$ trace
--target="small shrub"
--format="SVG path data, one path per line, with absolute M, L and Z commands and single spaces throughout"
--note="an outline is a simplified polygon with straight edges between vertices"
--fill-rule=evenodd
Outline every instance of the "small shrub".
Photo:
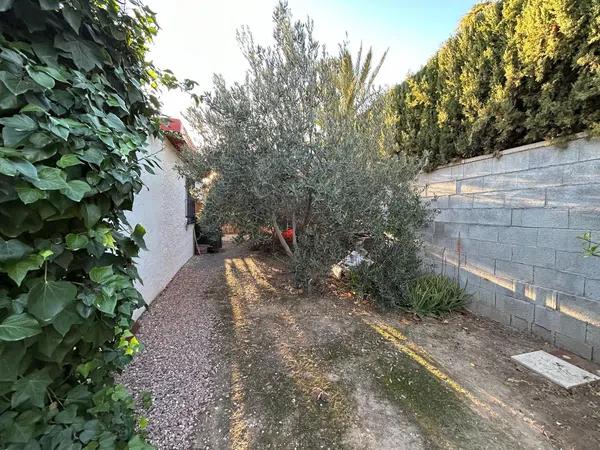
M 457 282 L 445 276 L 437 274 L 428 274 L 420 277 L 410 284 L 407 291 L 406 301 L 409 308 L 419 315 L 433 315 L 437 316 L 442 314 L 461 309 L 462 309 L 471 296 Z
M 361 295 L 367 295 L 372 298 L 380 305 L 387 307 L 401 307 L 406 306 L 407 293 L 410 286 L 417 276 L 421 263 L 418 256 L 417 245 L 410 231 L 403 233 L 397 230 L 395 243 L 385 242 L 378 245 L 369 246 L 368 257 L 374 261 L 372 265 L 362 264 L 350 272 L 348 279 L 353 290 Z

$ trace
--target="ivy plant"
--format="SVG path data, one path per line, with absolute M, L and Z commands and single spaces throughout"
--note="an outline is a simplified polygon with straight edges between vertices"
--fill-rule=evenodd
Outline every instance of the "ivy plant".
M 177 83 L 170 72 L 158 72 L 146 59 L 147 45 L 157 30 L 154 13 L 136 1 L 129 1 L 126 9 L 119 0 L 0 0 L 0 423 L 0 448 L 16 449 L 143 448 L 147 445 L 137 433 L 132 400 L 124 387 L 114 383 L 113 377 L 130 359 L 140 345 L 130 331 L 132 312 L 144 303 L 133 285 L 138 276 L 132 260 L 144 246 L 144 228 L 140 225 L 131 228 L 122 212 L 131 208 L 134 196 L 142 187 L 140 176 L 145 167 L 150 170 L 156 164 L 144 149 L 149 137 L 159 131 L 157 90 L 161 83 L 172 86 Z

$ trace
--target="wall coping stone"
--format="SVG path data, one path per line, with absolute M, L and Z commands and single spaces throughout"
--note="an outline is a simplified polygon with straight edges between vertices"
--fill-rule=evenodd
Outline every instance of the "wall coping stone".
M 432 173 L 439 170 L 463 165 L 468 163 L 491 159 L 499 159 L 503 156 L 527 151 L 538 148 L 549 147 L 556 145 L 556 142 L 546 140 L 507 149 L 496 153 L 481 155 L 461 160 L 437 167 L 429 172 L 421 172 L 424 174 Z M 566 138 L 568 143 L 578 140 L 589 140 L 595 138 L 586 132 L 581 132 Z

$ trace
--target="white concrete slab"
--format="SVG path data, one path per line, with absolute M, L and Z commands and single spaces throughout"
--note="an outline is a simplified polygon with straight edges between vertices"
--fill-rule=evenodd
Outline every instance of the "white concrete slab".
M 513 356 L 511 358 L 522 365 L 555 383 L 567 389 L 594 381 L 600 380 L 600 377 L 548 353 L 542 350 Z

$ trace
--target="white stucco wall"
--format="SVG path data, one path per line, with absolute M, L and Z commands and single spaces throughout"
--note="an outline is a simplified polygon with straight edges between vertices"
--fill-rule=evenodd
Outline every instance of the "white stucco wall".
M 144 283 L 137 287 L 149 305 L 165 287 L 181 267 L 193 254 L 193 225 L 187 225 L 186 214 L 186 198 L 185 181 L 174 168 L 179 161 L 178 152 L 169 141 L 152 140 L 148 153 L 158 152 L 157 157 L 162 170 L 156 170 L 154 176 L 146 171 L 142 177 L 145 186 L 135 198 L 133 210 L 126 215 L 132 227 L 139 223 L 146 229 L 145 241 L 148 251 L 142 251 L 136 260 L 138 271 Z M 137 310 L 134 315 L 135 320 L 139 317 L 143 310 Z

